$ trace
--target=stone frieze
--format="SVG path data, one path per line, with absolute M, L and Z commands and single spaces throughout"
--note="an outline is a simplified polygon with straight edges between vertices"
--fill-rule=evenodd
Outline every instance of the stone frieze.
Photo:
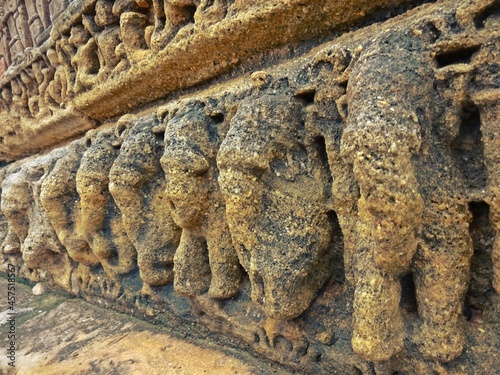
M 500 161 L 498 48 L 500 41 L 497 4 L 489 0 L 428 4 L 394 18 L 339 37 L 291 60 L 154 106 L 139 114 L 124 114 L 64 146 L 5 165 L 1 171 L 2 252 L 5 263 L 15 264 L 21 274 L 35 281 L 43 280 L 89 301 L 104 300 L 106 304 L 165 325 L 200 324 L 200 332 L 216 335 L 226 345 L 244 345 L 257 353 L 302 373 L 471 373 L 496 371 L 495 356 L 499 355 L 500 229 Z M 186 6 L 175 14 L 173 4 L 98 1 L 87 9 L 95 9 L 94 20 L 82 17 L 82 26 L 73 26 L 67 43 L 79 43 L 72 61 L 99 61 L 99 65 L 61 72 L 55 95 L 87 95 L 122 65 L 127 75 L 135 69 L 130 45 L 161 51 L 182 31 L 190 13 L 196 22 L 203 3 Z M 37 97 L 18 88 L 19 80 L 5 93 L 8 110 L 20 113 Z M 216 21 L 226 16 L 232 6 L 220 1 L 204 12 Z M 145 27 L 144 38 L 117 39 L 120 29 Z M 61 57 L 65 47 L 60 43 L 49 55 Z M 127 60 L 114 59 L 121 43 Z M 50 78 L 69 66 L 62 64 L 53 69 Z M 82 58 L 88 52 L 98 59 Z

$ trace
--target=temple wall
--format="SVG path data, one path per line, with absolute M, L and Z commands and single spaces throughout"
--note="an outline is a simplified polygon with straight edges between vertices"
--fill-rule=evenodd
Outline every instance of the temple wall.
M 491 0 L 440 1 L 421 4 L 409 1 L 302 1 L 248 2 L 237 0 L 193 1 L 88 1 L 17 2 L 13 0 L 0 9 L 4 31 L 0 38 L 0 115 L 1 201 L 0 232 L 3 269 L 13 263 L 21 276 L 165 326 L 192 325 L 193 335 L 208 335 L 228 346 L 238 347 L 302 373 L 378 374 L 495 373 L 500 345 L 500 251 L 499 4 Z

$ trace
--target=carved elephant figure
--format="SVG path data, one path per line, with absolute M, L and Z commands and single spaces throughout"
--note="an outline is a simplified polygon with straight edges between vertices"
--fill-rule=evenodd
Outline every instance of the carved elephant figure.
M 216 156 L 223 134 L 222 125 L 206 114 L 205 102 L 197 100 L 181 102 L 173 115 L 166 120 L 165 139 L 165 149 L 161 161 L 166 180 L 166 195 L 170 203 L 174 220 L 182 229 L 182 236 L 174 258 L 174 288 L 178 293 L 191 296 L 208 292 L 208 296 L 215 298 L 227 298 L 236 294 L 240 286 L 241 272 L 237 254 L 234 248 L 226 219 L 225 204 L 217 180 Z
M 79 168 L 81 159 L 86 149 L 85 141 L 79 140 L 69 145 L 67 153 L 56 162 L 51 172 L 44 180 L 41 187 L 40 199 L 47 216 L 55 230 L 59 240 L 66 249 L 70 257 L 75 261 L 86 266 L 94 266 L 99 264 L 99 260 L 93 253 L 89 246 L 81 229 L 82 222 L 80 198 L 77 192 L 76 175 Z
M 2 254 L 21 254 L 20 241 L 14 228 L 11 224 L 10 226 L 5 215 L 2 210 L 1 214 L 3 223 L 2 228 L 3 232 L 2 239 Z M 4 185 L 3 184 L 7 177 L 14 173 L 19 173 L 20 167 L 14 164 L 9 167 L 2 170 L 1 181 L 2 185 L 2 189 L 1 193 L 3 194 Z M 12 210 L 7 202 L 4 206 L 6 211 Z M 6 182 L 5 188 L 9 190 L 12 183 Z M 21 207 L 21 210 L 25 211 L 27 209 L 25 207 Z
M 86 137 L 87 149 L 82 158 L 76 177 L 76 188 L 80 198 L 81 212 L 81 230 L 93 253 L 103 267 L 107 275 L 114 280 L 121 276 L 129 273 L 136 267 L 137 253 L 125 230 L 120 212 L 113 199 L 109 190 L 109 172 L 120 150 L 114 145 L 117 140 L 113 127 L 100 131 L 89 131 Z
M 163 151 L 163 138 L 159 135 L 153 133 L 153 127 L 157 122 L 155 116 L 150 116 L 139 120 L 131 116 L 124 116 L 117 122 L 116 129 L 123 141 L 118 156 L 111 167 L 109 189 L 122 215 L 125 231 L 137 250 L 137 261 L 141 278 L 144 283 L 150 286 L 162 286 L 174 280 L 173 268 L 174 254 L 179 244 L 181 230 L 174 222 L 172 218 L 165 189 L 166 183 L 160 163 L 160 158 Z
M 382 37 L 361 53 L 350 73 L 347 88 L 348 116 L 339 151 L 350 167 L 359 190 L 354 225 L 344 226 L 344 231 L 354 231 L 353 269 L 355 282 L 353 348 L 360 356 L 373 361 L 386 361 L 402 348 L 405 336 L 402 316 L 399 308 L 401 293 L 400 276 L 413 271 L 419 315 L 424 319 L 420 336 L 425 355 L 445 361 L 453 359 L 461 353 L 465 339 L 462 327 L 464 319 L 462 311 L 469 278 L 472 244 L 468 229 L 470 216 L 466 200 L 452 192 L 463 190 L 460 174 L 446 148 L 439 147 L 443 141 L 433 140 L 432 127 L 439 126 L 439 117 L 434 109 L 440 99 L 433 85 L 433 71 L 429 53 L 417 37 L 392 34 L 386 40 Z
M 262 306 L 265 313 L 272 318 L 285 320 L 297 317 L 307 308 L 320 288 L 331 274 L 333 254 L 333 214 L 328 208 L 328 193 L 325 182 L 330 178 L 326 162 L 319 156 L 324 145 L 305 136 L 301 102 L 285 94 L 267 94 L 263 93 L 246 99 L 241 102 L 235 115 L 231 120 L 230 128 L 217 157 L 217 162 L 220 173 L 218 179 L 226 201 L 226 212 L 230 231 L 242 265 L 249 275 L 252 288 L 252 300 Z
M 19 241 L 22 258 L 28 268 L 43 272 L 48 272 L 57 284 L 69 290 L 71 277 L 72 265 L 64 246 L 60 243 L 47 215 L 42 206 L 40 196 L 42 183 L 49 173 L 56 160 L 64 155 L 64 150 L 57 150 L 45 156 L 24 163 L 18 171 L 11 174 L 4 180 L 2 186 L 1 209 L 8 222 L 8 230 L 17 237 Z

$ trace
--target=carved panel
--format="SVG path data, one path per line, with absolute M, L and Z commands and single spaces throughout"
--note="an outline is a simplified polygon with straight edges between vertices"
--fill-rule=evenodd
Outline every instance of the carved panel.
M 202 324 L 201 335 L 217 333 L 226 345 L 244 346 L 299 373 L 468 373 L 496 371 L 499 337 L 498 324 L 500 281 L 500 159 L 498 63 L 498 6 L 492 1 L 427 4 L 396 18 L 347 34 L 274 66 L 161 101 L 107 122 L 74 142 L 1 168 L 1 227 L 3 262 L 15 262 L 21 274 L 34 280 L 44 280 L 91 301 L 102 300 L 111 306 L 164 325 Z M 74 109 L 74 103 L 91 92 L 110 89 L 103 80 L 130 78 L 150 51 L 168 51 L 179 35 L 188 35 L 207 16 L 207 29 L 245 7 L 239 2 L 203 2 L 119 1 L 91 0 L 44 54 L 34 55 L 28 64 L 2 82 L 2 133 L 15 139 L 21 122 L 32 124 L 50 115 L 51 121 L 80 120 L 86 130 L 96 124 Z M 126 94 L 142 93 L 140 85 Z M 146 73 L 159 76 L 167 71 L 160 70 Z
M 142 280 L 149 286 L 163 286 L 173 281 L 174 254 L 179 245 L 181 230 L 175 224 L 171 216 L 171 211 L 168 205 L 165 189 L 166 183 L 161 169 L 160 160 L 163 149 L 162 135 L 154 134 L 153 129 L 157 123 L 155 119 L 150 117 L 140 120 L 125 116 L 117 122 L 116 129 L 122 142 L 120 153 L 113 163 L 110 172 L 110 180 L 109 189 L 121 212 L 125 230 L 137 250 L 137 262 Z
M 257 3 L 252 5 L 232 0 L 201 1 L 101 0 L 83 1 L 52 0 L 48 3 L 36 0 L 24 2 L 10 0 L 5 7 L 2 23 L 5 35 L 3 55 L 10 67 L 0 82 L 1 87 L 15 86 L 24 71 L 36 69 L 32 64 L 43 59 L 55 72 L 48 85 L 49 98 L 38 102 L 49 107 L 37 108 L 35 116 L 24 116 L 32 111 L 27 103 L 8 114 L 21 127 L 18 135 L 27 137 L 30 130 L 42 118 L 45 130 L 57 132 L 62 120 L 69 124 L 73 119 L 60 114 L 56 123 L 51 122 L 51 114 L 61 109 L 74 108 L 95 120 L 102 120 L 110 116 L 126 114 L 129 109 L 160 98 L 174 91 L 194 85 L 229 71 L 238 65 L 273 47 L 304 40 L 308 36 L 298 30 L 307 29 L 312 37 L 327 33 L 343 24 L 357 24 L 367 16 L 353 9 L 345 2 L 328 1 L 324 7 L 318 3 L 307 5 L 280 0 L 271 11 Z M 0 152 L 5 160 L 12 160 L 36 151 L 37 147 L 26 145 L 21 147 L 3 134 L 4 142 L 0 146 Z M 411 6 L 409 0 L 372 1 L 367 11 L 402 3 Z M 136 92 L 132 102 L 127 93 L 133 87 Z M 254 38 L 247 38 L 252 28 L 258 31 Z M 24 85 L 40 85 L 39 81 L 33 80 Z M 160 68 L 165 74 L 154 74 Z M 267 26 L 274 28 L 264 32 Z

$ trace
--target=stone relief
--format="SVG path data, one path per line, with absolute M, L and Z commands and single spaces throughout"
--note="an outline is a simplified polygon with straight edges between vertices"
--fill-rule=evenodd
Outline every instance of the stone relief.
M 121 72 L 128 70 L 133 62 L 138 62 L 146 56 L 140 52 L 155 52 L 164 49 L 180 30 L 187 25 L 196 23 L 201 28 L 222 20 L 232 0 L 203 1 L 169 0 L 162 1 L 140 0 L 85 0 L 82 16 L 70 26 L 70 32 L 64 32 L 56 39 L 50 39 L 50 46 L 58 51 L 58 61 L 51 65 L 55 68 L 62 66 L 64 73 L 59 79 L 62 86 L 59 103 L 69 100 L 73 96 L 92 89 L 96 82 L 103 82 Z M 4 11 L 4 23 L 8 33 L 5 39 L 6 45 L 3 55 L 12 56 L 23 53 L 25 49 L 35 45 L 32 39 L 50 27 L 49 5 L 34 1 L 22 2 L 11 0 Z M 8 48 L 9 41 L 17 40 L 12 50 Z M 32 76 L 30 83 L 36 83 Z M 7 64 L 11 64 L 13 60 L 8 60 Z M 63 77 L 68 82 L 62 83 Z M 29 66 L 25 69 L 34 69 Z M 51 0 L 55 3 L 59 0 Z
M 88 145 L 87 149 L 83 155 L 76 176 L 76 189 L 80 197 L 81 217 L 81 230 L 94 255 L 99 261 L 108 276 L 113 280 L 117 280 L 120 276 L 131 272 L 136 266 L 137 252 L 127 234 L 123 224 L 122 217 L 109 189 L 109 172 L 119 151 L 115 145 L 118 140 L 113 128 L 100 132 L 91 131 L 86 138 Z
M 327 205 L 327 190 L 324 182 L 329 180 L 327 163 L 320 158 L 321 146 L 308 139 L 301 118 L 301 103 L 284 95 L 263 95 L 259 97 L 251 97 L 241 102 L 235 115 L 232 119 L 230 129 L 222 144 L 217 163 L 220 170 L 219 180 L 226 199 L 229 228 L 243 266 L 249 275 L 252 287 L 252 300 L 264 305 L 264 311 L 272 317 L 286 320 L 300 315 L 308 306 L 331 272 L 332 250 L 331 245 L 332 231 Z
M 71 264 L 65 249 L 59 241 L 40 200 L 41 186 L 55 161 L 64 154 L 65 150 L 57 150 L 44 157 L 28 162 L 17 168 L 2 181 L 2 196 L 1 200 L 2 212 L 8 222 L 8 231 L 2 246 L 6 252 L 20 252 L 26 268 L 43 272 L 48 272 L 57 284 L 69 290 L 70 280 Z
M 423 319 L 422 336 L 427 354 L 448 361 L 462 352 L 464 336 L 460 328 L 473 244 L 468 233 L 469 214 L 466 202 L 453 194 L 459 189 L 452 161 L 439 149 L 425 150 L 438 142 L 430 138 L 426 127 L 440 120 L 433 113 L 439 97 L 432 87 L 431 61 L 421 59 L 428 55 L 415 37 L 396 36 L 398 39 L 378 41 L 362 52 L 349 77 L 347 100 L 348 110 L 347 126 L 342 136 L 341 152 L 353 171 L 360 193 L 357 207 L 358 222 L 354 231 L 358 240 L 353 258 L 355 284 L 353 349 L 371 359 L 386 360 L 403 346 L 403 323 L 399 309 L 400 293 L 400 276 L 412 269 L 419 311 Z M 440 176 L 440 192 L 436 197 L 436 187 L 431 187 L 426 176 L 430 173 Z M 442 154 L 440 163 L 429 163 L 424 155 L 417 155 L 424 150 L 435 157 Z M 443 228 L 438 217 L 448 217 L 454 222 L 451 228 Z M 370 92 L 363 89 L 370 83 Z
M 174 220 L 182 229 L 181 239 L 174 258 L 174 289 L 181 294 L 194 295 L 206 292 L 213 298 L 228 298 L 238 293 L 241 275 L 237 253 L 233 245 L 226 218 L 225 205 L 217 179 L 218 173 L 215 161 L 217 156 L 217 152 L 224 134 L 224 123 L 217 123 L 217 112 L 213 109 L 212 118 L 208 115 L 210 103 L 194 101 L 180 104 L 166 120 L 165 131 L 165 148 L 161 161 L 166 180 L 166 193 Z
M 307 33 L 296 33 L 303 27 L 315 35 L 331 29 L 336 22 L 356 23 L 365 16 L 345 5 L 329 1 L 326 8 L 316 3 L 296 5 L 284 0 L 278 0 L 270 10 L 260 4 L 230 0 L 98 0 L 32 0 L 26 1 L 12 0 L 1 8 L 1 24 L 5 31 L 0 37 L 0 70 L 2 74 L 0 88 L 21 91 L 22 100 L 15 106 L 3 105 L 2 117 L 7 117 L 17 130 L 11 135 L 10 130 L 1 133 L 0 153 L 11 161 L 55 145 L 60 134 L 54 137 L 44 137 L 39 147 L 17 142 L 18 139 L 30 139 L 32 128 L 45 128 L 48 132 L 59 133 L 64 131 L 63 122 L 73 122 L 76 110 L 85 118 L 80 135 L 93 126 L 92 120 L 103 120 L 106 116 L 123 115 L 130 109 L 184 87 L 191 86 L 228 71 L 270 45 L 302 41 Z M 249 31 L 242 23 L 263 22 L 269 24 L 279 38 L 275 41 L 270 40 L 272 32 L 262 34 L 263 39 L 245 37 Z M 124 93 L 137 83 L 138 94 L 132 105 Z M 114 113 L 102 113 L 100 107 L 109 100 L 108 93 L 116 105 L 112 106 Z M 156 64 L 171 72 L 157 78 L 150 74 Z M 368 8 L 387 7 L 385 0 L 375 0 Z M 250 44 L 240 50 L 234 50 L 233 45 L 239 41 Z M 203 40 L 208 38 L 220 48 L 209 49 Z M 191 64 L 198 73 L 183 72 Z M 292 17 L 297 27 L 288 24 L 287 17 Z M 22 61 L 11 58 L 18 55 L 23 57 Z M 392 0 L 406 4 L 410 0 Z M 290 32 L 282 33 L 285 27 L 290 27 Z M 146 82 L 152 81 L 154 89 Z M 33 94 L 33 99 L 23 100 Z M 33 92 L 38 86 L 40 93 Z
M 75 94 L 80 93 L 92 88 L 95 84 L 97 80 L 97 74 L 99 70 L 98 50 L 95 38 L 91 36 L 87 28 L 82 25 L 74 25 L 71 30 L 71 35 L 68 41 L 76 50 L 76 52 L 71 58 L 71 65 L 76 72 L 75 78 L 75 82 L 73 90 Z
M 100 277 L 119 285 L 121 302 L 134 306 L 154 302 L 175 310 L 179 295 L 215 331 L 236 335 L 256 350 L 302 371 L 312 371 L 320 360 L 345 373 L 384 373 L 384 369 L 413 373 L 417 361 L 423 374 L 463 364 L 470 340 L 477 338 L 476 322 L 484 319 L 495 333 L 495 305 L 500 288 L 500 146 L 498 131 L 498 23 L 493 2 L 479 1 L 454 9 L 439 17 L 424 12 L 417 21 L 403 25 L 393 23 L 372 37 L 354 35 L 347 41 L 329 43 L 290 64 L 286 69 L 274 68 L 242 78 L 246 84 L 224 84 L 224 90 L 207 90 L 149 110 L 150 114 L 126 115 L 57 150 L 2 168 L 0 231 L 3 257 L 21 256 L 20 269 L 33 279 L 53 279 L 54 283 L 79 295 L 99 295 L 104 292 L 92 286 Z M 105 1 L 88 1 L 87 14 L 43 56 L 2 87 L 1 111 L 15 113 L 18 118 L 39 118 L 64 109 L 72 97 L 100 85 L 105 78 L 134 67 L 133 59 L 149 50 L 162 49 L 186 24 L 198 21 L 199 9 L 212 9 L 214 20 L 225 16 L 229 2 Z M 456 18 L 459 33 L 449 21 L 450 13 Z M 231 327 L 247 324 L 249 333 Z M 478 256 L 487 264 L 482 269 L 476 265 Z M 174 12 L 176 21 L 167 22 L 167 15 Z M 475 230 L 478 221 L 487 229 Z
M 230 1 L 203 2 L 181 1 L 138 1 L 89 0 L 83 2 L 82 15 L 76 18 L 69 27 L 48 40 L 40 51 L 34 54 L 32 59 L 22 63 L 14 59 L 38 44 L 34 39 L 51 28 L 50 13 L 55 18 L 67 4 L 63 1 L 55 0 L 48 3 L 32 0 L 25 2 L 11 0 L 4 7 L 0 16 L 5 33 L 0 54 L 5 60 L 7 65 L 20 64 L 17 70 L 13 70 L 2 83 L 2 98 L 0 108 L 2 115 L 20 123 L 42 119 L 50 121 L 51 115 L 72 106 L 74 97 L 93 89 L 96 84 L 106 82 L 129 70 L 131 66 L 164 48 L 185 25 L 196 23 L 202 28 L 225 17 Z M 205 15 L 212 21 L 204 23 Z M 199 15 L 194 17 L 197 7 Z
M 73 260 L 85 266 L 93 266 L 99 263 L 98 258 L 94 255 L 87 242 L 84 236 L 84 232 L 81 227 L 82 222 L 80 198 L 77 192 L 76 179 L 76 175 L 80 165 L 81 159 L 86 149 L 84 142 L 80 141 L 76 141 L 67 148 L 67 153 L 56 162 L 52 170 L 44 180 L 41 187 L 41 203 L 51 223 L 55 230 L 59 240 Z
M 174 254 L 179 245 L 181 231 L 172 218 L 170 208 L 167 201 L 166 183 L 160 163 L 160 159 L 163 149 L 163 138 L 152 132 L 156 122 L 154 118 L 137 119 L 127 116 L 120 118 L 115 128 L 121 140 L 120 154 L 114 161 L 110 171 L 109 189 L 122 215 L 124 229 L 137 251 L 137 262 L 142 281 L 149 286 L 162 286 L 174 281 Z

